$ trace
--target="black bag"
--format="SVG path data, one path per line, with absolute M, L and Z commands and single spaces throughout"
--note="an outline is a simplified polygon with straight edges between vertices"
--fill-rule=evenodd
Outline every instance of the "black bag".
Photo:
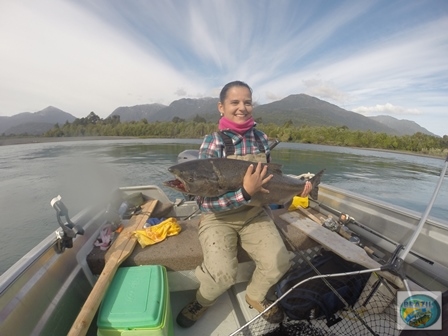
M 346 306 L 340 299 L 327 285 L 322 278 L 317 278 L 306 282 L 298 286 L 282 299 L 280 303 L 286 315 L 293 320 L 307 320 L 324 316 L 327 321 L 327 325 L 330 326 L 340 321 L 333 314 Z M 350 275 L 331 278 L 325 278 L 332 286 L 351 307 L 355 304 L 370 276 L 370 272 L 364 274 Z M 315 257 L 311 260 L 312 264 L 318 269 L 321 274 L 328 274 L 348 272 L 361 270 L 366 268 L 347 261 L 330 251 L 322 250 L 321 254 Z M 295 285 L 303 280 L 317 275 L 308 263 L 298 268 L 294 268 L 287 272 L 277 284 L 277 297 L 281 296 Z

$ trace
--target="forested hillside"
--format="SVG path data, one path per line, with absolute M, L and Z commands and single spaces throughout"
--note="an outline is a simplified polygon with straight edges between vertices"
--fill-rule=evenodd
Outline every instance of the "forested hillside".
M 304 126 L 296 127 L 292 122 L 288 122 L 283 125 L 259 123 L 257 127 L 265 132 L 272 139 L 278 139 L 283 142 L 294 142 L 352 147 L 369 148 L 406 151 L 436 155 L 444 155 L 448 150 L 448 136 L 439 137 L 418 133 L 411 135 L 400 136 L 370 131 L 351 130 L 345 126 L 341 127 Z M 116 116 L 110 118 L 102 119 L 92 113 L 86 118 L 80 118 L 71 123 L 66 122 L 63 126 L 57 125 L 43 136 L 54 137 L 100 136 L 129 136 L 149 138 L 200 138 L 217 130 L 216 122 L 208 122 L 203 118 L 198 116 L 189 122 L 176 118 L 172 121 L 150 123 L 145 119 L 138 122 L 120 122 L 120 118 Z

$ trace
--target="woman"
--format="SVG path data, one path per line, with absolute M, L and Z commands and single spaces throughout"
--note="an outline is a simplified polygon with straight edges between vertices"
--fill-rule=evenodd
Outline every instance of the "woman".
M 199 158 L 222 157 L 258 162 L 258 164 L 249 166 L 244 177 L 242 189 L 232 191 L 218 197 L 198 197 L 197 202 L 203 214 L 199 227 L 199 237 L 204 257 L 202 265 L 197 268 L 195 273 L 200 283 L 195 299 L 180 312 L 176 322 L 183 327 L 191 327 L 217 299 L 222 294 L 235 283 L 238 263 L 237 256 L 237 245 L 239 239 L 242 247 L 255 262 L 256 267 L 247 287 L 245 299 L 250 306 L 261 312 L 272 303 L 265 298 L 268 291 L 290 267 L 290 257 L 276 226 L 263 207 L 247 206 L 251 198 L 257 192 L 269 193 L 263 186 L 271 179 L 272 175 L 267 176 L 267 166 L 261 166 L 270 160 L 268 140 L 266 134 L 256 129 L 253 117 L 252 90 L 245 82 L 235 81 L 225 85 L 220 94 L 218 109 L 221 114 L 218 132 L 206 136 L 200 148 Z M 262 315 L 270 323 L 280 323 L 283 319 L 283 313 L 277 305 Z M 307 183 L 301 196 L 305 196 L 311 191 L 311 184 Z

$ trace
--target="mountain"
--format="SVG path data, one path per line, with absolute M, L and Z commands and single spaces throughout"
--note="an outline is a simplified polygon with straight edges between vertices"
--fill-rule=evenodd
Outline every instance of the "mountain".
M 311 96 L 303 94 L 295 94 L 271 103 L 258 106 L 254 109 L 254 114 L 256 118 L 262 118 L 263 123 L 270 123 L 283 124 L 290 120 L 297 126 L 303 125 L 314 126 L 347 126 L 349 129 L 365 131 L 370 130 L 376 132 L 382 132 L 394 135 L 399 135 L 398 131 L 386 125 L 357 113 L 345 110 L 335 105 Z
M 5 132 L 6 135 L 14 134 L 17 135 L 25 135 L 23 134 L 39 136 L 53 128 L 55 124 L 54 123 L 36 122 L 28 122 L 26 123 L 22 123 L 18 125 L 11 127 L 7 130 Z
M 347 127 L 353 130 L 383 132 L 392 135 L 411 135 L 418 132 L 429 135 L 437 136 L 410 120 L 400 120 L 387 116 L 367 117 L 355 112 L 348 111 L 330 103 L 305 94 L 295 94 L 274 102 L 255 106 L 253 115 L 263 123 L 271 123 L 282 125 L 290 121 L 295 125 Z M 218 122 L 219 114 L 217 108 L 218 98 L 207 97 L 198 99 L 184 98 L 174 101 L 168 106 L 160 104 L 147 104 L 116 108 L 108 117 L 119 115 L 121 122 L 138 121 L 145 119 L 149 122 L 162 121 L 171 121 L 175 117 L 187 120 L 191 120 L 199 116 L 210 122 Z M 25 112 L 9 117 L 0 117 L 0 134 L 22 134 L 39 135 L 50 129 L 57 123 L 62 126 L 66 121 L 73 122 L 76 118 L 72 115 L 54 107 L 50 106 L 40 111 L 33 113 Z
M 109 116 L 110 117 L 117 115 L 120 115 L 120 122 L 139 121 L 145 119 L 150 120 L 152 116 L 162 109 L 166 108 L 166 105 L 158 104 L 146 104 L 142 105 L 137 105 L 129 107 L 119 107 L 112 112 Z
M 432 133 L 425 128 L 422 127 L 413 121 L 402 119 L 404 120 L 400 120 L 393 117 L 384 115 L 374 116 L 368 118 L 375 120 L 388 126 L 398 131 L 400 135 L 411 135 L 419 132 L 424 134 L 433 136 L 437 136 L 436 134 Z
M 45 124 L 49 124 L 52 126 L 47 129 L 51 129 L 57 122 L 60 126 L 68 122 L 73 122 L 76 118 L 76 117 L 53 106 L 50 106 L 42 110 L 34 113 L 26 112 L 21 113 L 8 117 L 0 116 L 0 134 L 4 133 L 7 135 L 12 134 L 21 134 L 25 133 L 37 135 L 42 133 L 36 133 L 38 129 L 44 129 L 46 128 Z M 24 127 L 19 128 L 24 132 L 18 133 L 13 129 L 20 125 Z M 28 124 L 28 126 L 24 126 L 24 125 Z
M 176 117 L 186 120 L 191 119 L 198 115 L 202 116 L 206 114 L 217 110 L 216 106 L 218 102 L 218 98 L 201 98 L 195 99 L 187 98 L 183 98 L 172 102 L 169 106 L 159 104 L 139 105 L 128 107 L 118 107 L 109 117 L 116 115 L 120 115 L 120 121 L 124 122 L 129 121 L 138 121 L 144 118 L 146 118 L 148 122 L 161 121 L 170 121 L 175 117 Z M 218 116 L 218 112 L 214 113 Z
M 216 108 L 218 100 L 217 98 L 202 98 L 196 99 L 184 98 L 172 102 L 169 106 L 158 104 L 142 105 L 138 105 L 130 107 L 118 107 L 109 117 L 116 115 L 120 115 L 120 121 L 138 121 L 144 118 L 146 118 L 148 122 L 161 121 L 171 121 L 175 116 L 185 120 L 191 119 L 198 115 L 203 115 L 212 111 L 216 111 Z
M 208 98 L 199 98 L 197 99 L 185 98 L 174 101 L 167 107 L 159 111 L 151 117 L 148 121 L 171 121 L 174 117 L 178 117 L 186 120 L 193 119 L 196 115 L 203 116 L 214 112 L 218 116 L 217 108 L 218 98 L 206 97 Z

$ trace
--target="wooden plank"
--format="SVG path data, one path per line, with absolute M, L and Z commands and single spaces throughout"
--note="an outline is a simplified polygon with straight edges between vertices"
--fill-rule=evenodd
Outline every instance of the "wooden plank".
M 296 227 L 325 248 L 332 251 L 341 257 L 346 260 L 363 266 L 369 269 L 374 269 L 382 266 L 376 261 L 370 258 L 364 250 L 355 244 L 349 242 L 344 238 L 334 232 L 327 229 L 316 223 L 308 218 L 303 218 L 300 214 L 295 211 L 289 212 L 279 216 L 284 220 Z M 386 271 L 381 271 L 380 274 L 385 278 L 393 283 L 400 288 L 404 287 L 402 280 L 398 277 Z
M 322 225 L 323 223 L 323 221 L 315 216 L 310 212 L 306 209 L 301 207 L 298 207 L 297 210 L 301 212 L 306 216 L 307 216 L 311 219 L 317 223 Z
M 106 262 L 104 268 L 82 308 L 70 330 L 68 336 L 86 335 L 92 321 L 105 294 L 119 266 L 132 252 L 137 242 L 137 240 L 132 233 L 136 230 L 142 229 L 147 220 L 153 212 L 158 200 L 151 200 L 143 205 L 141 213 L 133 216 L 114 242 L 106 255 Z

